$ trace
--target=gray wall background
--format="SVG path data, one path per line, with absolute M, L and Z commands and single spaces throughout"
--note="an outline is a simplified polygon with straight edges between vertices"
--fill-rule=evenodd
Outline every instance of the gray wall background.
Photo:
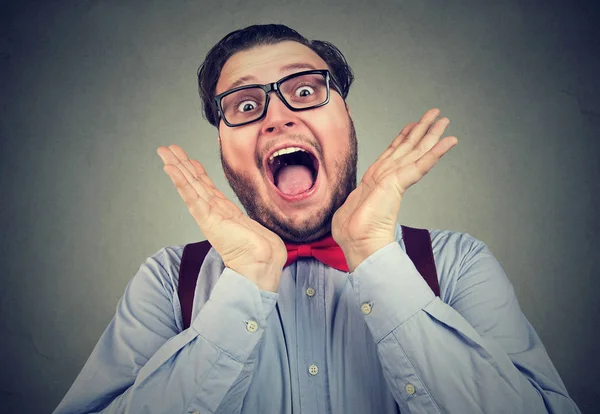
M 197 241 L 203 237 L 163 170 L 155 149 L 176 142 L 204 164 L 220 189 L 233 198 L 220 167 L 215 130 L 201 118 L 195 73 L 209 48 L 228 32 L 254 23 L 282 22 L 311 38 L 331 41 L 345 53 L 357 76 L 348 100 L 359 136 L 359 177 L 406 123 L 418 119 L 428 108 L 439 107 L 452 121 L 447 133 L 459 137 L 459 144 L 404 199 L 399 219 L 403 224 L 467 232 L 486 242 L 503 265 L 516 290 L 523 311 L 535 327 L 572 396 L 584 412 L 593 412 L 600 384 L 598 338 L 599 194 L 600 48 L 597 11 L 585 2 L 386 0 L 259 2 L 156 2 L 107 0 L 70 2 L 2 2 L 0 11 L 1 193 L 0 249 L 1 267 L 0 407 L 11 413 L 50 412 L 63 397 L 113 315 L 124 288 L 144 260 L 165 245 Z

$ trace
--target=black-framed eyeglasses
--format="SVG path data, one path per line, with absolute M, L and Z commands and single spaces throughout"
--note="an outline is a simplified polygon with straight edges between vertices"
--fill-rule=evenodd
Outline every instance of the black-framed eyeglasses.
M 302 111 L 319 107 L 326 105 L 330 99 L 330 83 L 339 94 L 340 89 L 330 74 L 329 70 L 308 70 L 286 76 L 276 82 L 261 85 L 255 84 L 240 86 L 215 96 L 215 102 L 219 115 L 227 126 L 234 127 L 245 125 L 262 119 L 266 114 L 269 102 L 269 92 L 275 91 L 283 103 L 292 111 Z

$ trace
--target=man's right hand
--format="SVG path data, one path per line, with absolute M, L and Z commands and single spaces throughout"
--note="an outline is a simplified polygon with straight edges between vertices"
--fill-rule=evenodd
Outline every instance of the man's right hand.
M 159 147 L 156 151 L 164 163 L 164 171 L 168 174 L 204 235 L 221 257 L 225 265 L 258 285 L 259 289 L 277 292 L 283 267 L 287 258 L 287 252 L 284 244 L 279 236 L 246 215 L 217 189 L 207 174 L 203 166 L 196 160 L 190 160 L 182 148 L 175 144 L 168 147 Z

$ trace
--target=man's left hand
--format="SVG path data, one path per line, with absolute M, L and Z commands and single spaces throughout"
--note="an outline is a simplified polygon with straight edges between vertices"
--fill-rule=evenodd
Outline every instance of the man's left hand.
M 375 162 L 369 167 L 356 189 L 350 193 L 346 201 L 335 213 L 332 220 L 332 236 L 342 249 L 351 273 L 364 260 L 376 251 L 395 240 L 394 232 L 402 198 L 407 189 L 428 173 L 444 154 L 448 152 L 458 142 L 456 137 L 449 136 L 439 140 L 450 122 L 446 117 L 436 120 L 440 113 L 439 109 L 431 109 L 425 113 L 418 123 L 413 122 L 407 125 Z

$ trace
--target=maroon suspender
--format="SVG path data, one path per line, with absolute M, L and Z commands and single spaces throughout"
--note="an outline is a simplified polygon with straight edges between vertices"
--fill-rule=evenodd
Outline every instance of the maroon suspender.
M 210 242 L 206 241 L 187 244 L 184 248 L 180 265 L 178 292 L 179 300 L 181 305 L 183 320 L 183 330 L 187 329 L 191 323 L 191 316 L 197 278 L 202 264 L 211 247 Z
M 203 241 L 185 245 L 180 265 L 178 293 L 182 311 L 184 329 L 189 328 L 191 321 L 191 315 L 196 284 L 198 275 L 204 259 L 211 247 L 209 241 Z M 401 226 L 403 238 L 408 255 L 421 275 L 428 284 L 436 296 L 440 295 L 438 280 L 434 260 L 429 231 L 425 229 L 418 229 L 405 226 Z
M 430 235 L 428 230 L 413 228 L 405 226 L 401 226 L 407 254 L 421 275 L 425 280 L 436 296 L 440 296 L 440 291 L 433 253 Z

